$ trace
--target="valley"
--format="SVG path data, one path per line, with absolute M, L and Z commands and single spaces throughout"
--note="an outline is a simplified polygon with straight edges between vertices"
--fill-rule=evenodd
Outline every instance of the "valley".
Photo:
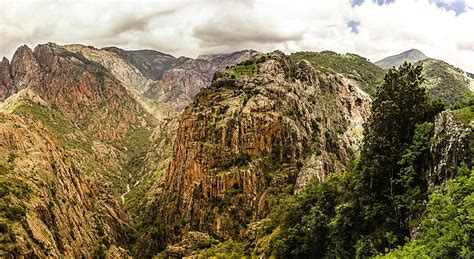
M 328 51 L 284 53 L 278 50 L 268 53 L 244 50 L 229 53 L 201 55 L 196 58 L 177 57 L 155 50 L 126 50 L 115 47 L 98 48 L 79 44 L 62 45 L 47 43 L 34 47 L 20 46 L 10 60 L 4 57 L 0 65 L 0 256 L 7 258 L 27 257 L 144 258 L 157 257 L 214 256 L 310 257 L 397 256 L 430 255 L 430 249 L 437 256 L 472 256 L 472 200 L 473 75 L 443 61 L 430 58 L 416 49 L 373 63 L 360 55 Z M 443 247 L 442 243 L 451 242 L 452 248 Z M 438 228 L 451 235 L 443 237 Z

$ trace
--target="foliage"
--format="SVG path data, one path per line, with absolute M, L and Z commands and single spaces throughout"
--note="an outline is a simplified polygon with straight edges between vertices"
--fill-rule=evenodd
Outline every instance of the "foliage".
M 392 247 L 402 243 L 404 238 L 408 234 L 407 215 L 398 210 L 402 208 L 411 211 L 406 207 L 413 195 L 417 196 L 417 199 L 422 199 L 422 193 L 425 187 L 417 188 L 423 185 L 423 177 L 420 173 L 419 168 L 413 168 L 414 164 L 419 164 L 420 155 L 423 151 L 422 145 L 426 140 L 429 130 L 429 125 L 420 126 L 419 135 L 410 148 L 417 124 L 433 120 L 435 114 L 439 108 L 430 102 L 424 88 L 419 87 L 423 81 L 421 74 L 422 66 L 405 63 L 397 69 L 390 69 L 385 76 L 384 83 L 377 91 L 372 109 L 372 114 L 365 126 L 365 138 L 361 153 L 361 159 L 356 173 L 354 186 L 362 212 L 360 216 L 368 224 L 363 228 L 370 233 L 377 249 L 381 251 L 386 247 Z M 396 236 L 388 238 L 385 234 L 390 232 Z M 405 196 L 407 191 L 412 193 Z
M 469 125 L 474 119 L 474 104 L 470 104 L 472 105 L 459 109 L 453 111 L 455 116 L 460 120 L 466 125 Z
M 208 258 L 212 257 L 215 258 L 241 258 L 249 255 L 248 251 L 245 244 L 231 240 L 226 241 L 210 248 L 203 250 L 199 255 L 199 257 Z
M 344 173 L 332 174 L 327 181 L 323 182 L 314 179 L 295 197 L 290 197 L 277 208 L 273 210 L 269 217 L 271 221 L 278 224 L 271 224 L 267 223 L 267 231 L 270 231 L 272 227 L 279 226 L 278 234 L 270 241 L 270 249 L 267 253 L 286 258 L 291 257 L 322 257 L 330 251 L 336 251 L 341 256 L 351 251 L 335 249 L 345 247 L 344 240 L 339 239 L 344 231 L 338 227 L 344 225 L 345 218 L 344 214 L 351 210 L 351 203 L 346 203 L 348 200 L 348 182 L 350 178 L 350 174 Z
M 426 169 L 425 165 L 428 158 L 428 147 L 432 132 L 434 116 L 441 107 L 430 101 L 424 89 L 420 87 L 422 81 L 420 65 L 416 66 L 405 64 L 398 69 L 388 70 L 384 83 L 378 90 L 373 105 L 373 113 L 365 127 L 366 137 L 359 161 L 348 167 L 348 172 L 333 174 L 324 183 L 313 179 L 296 197 L 289 197 L 275 209 L 264 223 L 262 230 L 272 236 L 267 254 L 279 257 L 366 257 L 373 256 L 403 244 L 409 236 L 410 230 L 416 227 L 423 214 L 428 197 Z
M 433 96 L 449 104 L 458 103 L 467 101 L 473 97 L 473 95 L 469 88 L 469 80 L 463 71 L 443 61 L 437 60 L 430 59 L 423 61 L 423 75 L 429 79 L 424 85 L 428 88 L 429 93 Z
M 242 76 L 249 76 L 251 77 L 256 75 L 259 71 L 259 67 L 256 61 L 250 60 L 248 60 L 238 64 L 235 66 L 230 68 L 229 70 L 231 77 L 231 78 L 239 80 Z
M 410 242 L 386 255 L 387 258 L 399 257 L 454 258 L 472 258 L 474 255 L 474 238 L 473 234 L 474 228 L 474 170 L 470 169 L 465 163 L 458 170 L 458 176 L 454 179 L 449 181 L 447 187 L 443 186 L 438 186 L 430 196 L 427 205 L 426 215 L 423 217 L 417 239 Z
M 432 133 L 433 123 L 426 122 L 421 124 L 417 124 L 411 145 L 404 151 L 398 164 L 400 167 L 399 178 L 394 180 L 394 185 L 400 188 L 400 191 L 394 195 L 394 203 L 396 214 L 400 215 L 401 220 L 400 224 L 410 228 L 409 223 L 414 219 L 412 218 L 421 215 L 424 208 L 424 203 L 427 198 L 427 181 L 423 166 L 425 161 L 428 159 L 428 143 Z
M 243 153 L 239 153 L 234 155 L 233 156 L 229 161 L 223 163 L 220 167 L 221 170 L 227 170 L 232 167 L 241 167 L 246 166 L 251 162 L 252 158 L 253 157 L 249 154 Z
M 382 82 L 385 71 L 371 62 L 364 58 L 354 54 L 339 54 L 329 51 L 323 51 L 321 52 L 299 52 L 291 54 L 290 58 L 295 61 L 298 62 L 304 59 L 309 61 L 314 67 L 323 71 L 331 73 L 335 72 L 342 74 L 348 78 L 353 79 L 357 82 L 359 87 L 370 95 L 374 95 L 377 87 Z

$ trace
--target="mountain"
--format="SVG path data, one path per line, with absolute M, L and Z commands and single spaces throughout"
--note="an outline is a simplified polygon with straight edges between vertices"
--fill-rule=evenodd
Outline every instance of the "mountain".
M 382 68 L 386 69 L 399 66 L 405 62 L 409 62 L 414 63 L 424 60 L 424 59 L 428 58 L 424 53 L 416 49 L 411 49 L 396 55 L 390 56 L 376 62 L 374 63 L 378 66 Z
M 281 52 L 274 52 L 267 55 L 260 55 L 250 60 L 216 73 L 210 87 L 203 90 L 197 95 L 192 105 L 188 106 L 179 119 L 171 163 L 164 180 L 164 186 L 157 201 L 158 207 L 152 207 L 148 215 L 160 215 L 151 218 L 141 243 L 140 256 L 148 256 L 158 252 L 157 247 L 149 244 L 175 242 L 180 240 L 180 235 L 192 231 L 204 232 L 220 239 L 242 240 L 248 224 L 263 218 L 277 204 L 280 198 L 302 188 L 313 177 L 324 179 L 333 172 L 342 170 L 357 153 L 360 142 L 362 124 L 369 115 L 370 98 L 344 78 L 315 70 L 308 61 L 294 62 Z M 179 245 L 167 247 L 167 251 L 179 250 Z
M 104 50 L 115 53 L 119 56 L 125 61 L 137 68 L 144 76 L 153 80 L 158 80 L 162 79 L 163 73 L 171 67 L 180 64 L 188 59 L 184 57 L 180 58 L 176 58 L 169 54 L 166 54 L 158 51 L 152 50 L 125 50 L 115 47 L 107 47 L 102 49 Z
M 330 231 L 346 225 L 343 215 L 352 216 L 355 194 L 348 191 L 353 185 L 350 175 L 356 171 L 364 136 L 363 125 L 370 119 L 372 102 L 387 72 L 359 55 L 329 52 L 300 52 L 286 55 L 279 51 L 264 54 L 251 50 L 202 55 L 197 58 L 177 57 L 154 50 L 125 50 L 114 47 L 98 48 L 76 44 L 62 46 L 52 43 L 37 45 L 33 50 L 26 46 L 19 47 L 11 61 L 4 58 L 0 64 L 0 241 L 0 257 L 98 257 L 205 256 L 273 256 L 281 245 L 293 245 L 303 240 L 320 240 L 327 229 L 319 226 L 331 218 Z M 407 162 L 415 155 L 424 154 L 417 163 L 426 166 L 430 189 L 443 188 L 444 183 L 466 175 L 456 170 L 470 158 L 472 113 L 471 97 L 472 75 L 441 61 L 426 59 L 422 73 L 427 79 L 424 85 L 432 96 L 442 99 L 457 110 L 443 112 L 434 119 L 428 147 L 414 140 L 406 157 Z M 339 204 L 328 214 L 317 214 L 329 204 Z M 412 237 L 416 237 L 417 225 L 423 218 L 415 218 Z M 356 232 L 345 230 L 343 235 L 349 239 Z M 298 212 L 288 222 L 288 211 Z M 352 230 L 356 223 L 348 220 L 347 225 Z M 308 228 L 314 235 L 304 236 Z
M 30 257 L 92 257 L 105 249 L 105 243 L 110 247 L 109 252 L 124 255 L 128 254 L 122 247 L 126 247 L 131 240 L 130 216 L 121 208 L 119 200 L 110 186 L 90 176 L 78 166 L 67 150 L 62 148 L 57 137 L 37 120 L 4 113 L 0 113 L 0 171 L 0 220 L 1 236 L 0 253 L 3 258 Z
M 304 59 L 310 61 L 312 65 L 321 70 L 333 73 L 339 73 L 347 78 L 361 89 L 370 95 L 374 96 L 377 88 L 382 82 L 386 71 L 362 57 L 355 54 L 340 54 L 330 51 L 324 51 L 320 52 L 299 52 L 291 54 L 291 58 L 297 62 Z M 433 99 L 441 100 L 449 106 L 469 101 L 472 97 L 472 91 L 474 88 L 474 79 L 470 74 L 443 61 L 428 58 L 424 58 L 420 61 L 413 59 L 407 61 L 418 63 L 423 63 L 423 75 L 426 80 L 424 85 Z M 414 50 L 403 53 L 418 53 Z
M 161 80 L 155 82 L 149 85 L 144 94 L 147 97 L 156 100 L 161 104 L 162 110 L 166 111 L 165 116 L 176 115 L 184 109 L 193 99 L 196 94 L 202 89 L 210 85 L 215 71 L 219 68 L 235 65 L 251 58 L 258 53 L 253 50 L 243 50 L 238 52 L 200 56 L 196 59 L 187 59 L 178 65 L 173 66 L 164 72 Z
M 156 78 L 173 67 L 178 67 L 180 62 L 189 58 L 176 59 L 169 55 L 151 51 L 130 51 L 137 58 L 129 60 L 117 54 L 120 49 L 98 49 L 91 46 L 75 45 L 60 46 L 53 43 L 39 45 L 33 50 L 26 46 L 20 47 L 15 53 L 11 62 L 5 57 L 0 64 L 0 91 L 1 95 L 0 112 L 3 117 L 0 124 L 6 143 L 2 145 L 1 159 L 6 171 L 2 175 L 2 238 L 6 243 L 1 248 L 1 255 L 20 256 L 92 256 L 105 253 L 117 255 L 127 255 L 133 232 L 130 215 L 124 211 L 122 203 L 129 202 L 125 195 L 131 187 L 147 193 L 150 186 L 138 186 L 139 173 L 150 168 L 152 163 L 144 162 L 148 152 L 148 140 L 157 124 L 168 118 L 155 111 L 157 106 L 169 104 L 146 97 L 143 93 L 151 84 L 162 84 Z M 168 86 L 177 90 L 185 87 L 195 89 L 208 86 L 178 73 L 168 77 L 177 82 Z M 247 57 L 235 54 L 214 55 L 217 64 L 230 65 Z M 212 65 L 210 70 L 198 70 L 193 73 L 210 79 L 217 66 Z M 183 108 L 199 90 L 185 93 L 191 97 L 181 101 Z M 74 186 L 81 194 L 81 200 L 77 201 L 75 192 L 68 185 Z M 69 211 L 70 204 L 84 207 L 83 210 Z M 38 175 L 29 180 L 32 172 L 27 165 L 32 165 Z M 47 236 L 40 236 L 34 231 L 49 231 Z M 15 220 L 24 221 L 25 216 L 29 219 L 19 227 Z M 12 198 L 17 200 L 10 207 L 6 205 Z M 176 115 L 180 110 L 162 113 Z M 38 190 L 49 195 L 38 196 Z M 44 213 L 40 206 L 44 206 L 48 210 Z M 67 228 L 78 229 L 66 233 Z M 212 63 L 206 60 L 195 60 L 199 62 Z M 161 65 L 161 59 L 170 66 Z M 47 165 L 38 167 L 43 160 Z M 185 80 L 187 84 L 183 85 L 178 82 Z M 44 203 L 38 203 L 37 199 L 43 199 Z M 17 239 L 24 240 L 19 246 Z M 84 215 L 77 218 L 74 213 Z M 130 210 L 137 209 L 131 204 Z M 67 216 L 71 221 L 63 219 Z M 25 128 L 26 133 L 20 131 Z

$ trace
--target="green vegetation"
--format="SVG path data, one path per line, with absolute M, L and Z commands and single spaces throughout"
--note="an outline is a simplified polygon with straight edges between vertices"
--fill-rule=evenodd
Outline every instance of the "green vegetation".
M 222 163 L 222 164 L 219 169 L 222 170 L 227 170 L 231 168 L 232 167 L 242 167 L 246 166 L 251 162 L 252 158 L 251 154 L 239 153 L 234 155 L 233 156 L 233 157 L 227 161 Z
M 455 110 L 453 112 L 456 117 L 466 125 L 469 125 L 474 119 L 474 104 L 470 104 L 472 105 L 466 107 Z
M 383 86 L 377 91 L 373 106 L 373 114 L 365 126 L 365 140 L 359 160 L 345 172 L 333 174 L 324 183 L 314 179 L 296 196 L 288 196 L 278 207 L 274 209 L 259 229 L 261 239 L 270 238 L 268 247 L 264 250 L 266 256 L 319 258 L 324 257 L 368 257 L 389 253 L 388 257 L 394 256 L 409 257 L 472 257 L 474 249 L 472 232 L 474 223 L 472 218 L 474 198 L 474 172 L 471 164 L 464 164 L 460 167 L 457 177 L 444 186 L 438 186 L 431 192 L 428 188 L 427 162 L 429 161 L 428 148 L 432 133 L 434 115 L 440 111 L 440 106 L 430 102 L 422 85 L 421 67 L 404 64 L 398 69 L 390 69 L 385 78 Z M 411 231 L 417 231 L 417 239 L 408 242 Z
M 244 243 L 238 242 L 231 240 L 230 240 L 207 249 L 205 249 L 198 255 L 199 257 L 208 258 L 240 258 L 245 257 L 250 255 L 248 252 Z
M 238 80 L 243 76 L 247 76 L 251 77 L 254 76 L 259 73 L 259 69 L 258 60 L 247 60 L 234 66 L 229 69 L 230 74 L 232 79 L 236 79 Z
M 429 201 L 426 206 L 426 215 L 423 216 L 418 233 L 418 237 L 404 246 L 398 248 L 384 257 L 391 258 L 395 257 L 402 258 L 464 258 L 470 258 L 474 257 L 474 238 L 473 234 L 474 228 L 474 170 L 468 168 L 467 164 L 463 164 L 458 170 L 458 174 L 455 179 L 448 181 L 447 188 L 439 185 L 429 197 Z
M 469 80 L 463 71 L 445 62 L 438 60 L 430 59 L 423 61 L 423 76 L 428 79 L 425 84 L 425 86 L 433 97 L 437 98 L 449 104 L 458 103 L 468 101 L 473 98 L 473 95 L 469 88 Z
M 74 126 L 70 121 L 64 119 L 64 116 L 54 109 L 49 108 L 36 103 L 25 101 L 20 101 L 13 106 L 9 111 L 14 114 L 25 117 L 30 118 L 34 121 L 41 121 L 45 127 L 57 137 L 61 145 L 66 148 L 82 148 L 91 153 L 90 145 L 91 141 L 88 137 L 86 143 L 82 143 L 68 138 L 68 134 L 77 132 L 77 130 Z
M 339 73 L 350 79 L 355 80 L 360 88 L 367 93 L 374 96 L 377 87 L 382 82 L 385 72 L 384 70 L 362 57 L 355 54 L 340 54 L 330 51 L 323 51 L 321 52 L 299 52 L 291 54 L 290 57 L 293 61 L 298 62 L 304 59 L 309 61 L 315 68 L 327 73 Z
M 25 180 L 25 179 L 19 177 L 15 172 L 15 162 L 17 158 L 16 154 L 10 152 L 5 161 L 0 161 L 0 241 L 0 254 L 5 251 L 16 254 L 16 248 L 20 245 L 16 243 L 15 230 L 19 228 L 20 225 L 23 225 L 26 219 L 26 202 L 28 202 L 32 195 L 32 190 Z
M 298 62 L 304 59 L 309 61 L 315 68 L 327 73 L 339 73 L 350 79 L 355 80 L 360 88 L 371 96 L 375 95 L 377 86 L 382 83 L 384 76 L 387 71 L 377 66 L 364 58 L 354 54 L 340 54 L 330 51 L 323 51 L 321 52 L 299 52 L 291 54 L 290 58 L 296 62 Z M 423 65 L 422 75 L 427 79 L 423 85 L 434 99 L 438 99 L 450 105 L 467 101 L 473 98 L 473 94 L 469 89 L 469 79 L 462 70 L 440 60 L 427 59 L 421 62 Z

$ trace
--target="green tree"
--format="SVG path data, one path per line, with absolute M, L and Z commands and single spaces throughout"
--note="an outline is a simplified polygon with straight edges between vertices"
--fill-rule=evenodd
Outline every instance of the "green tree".
M 415 130 L 417 124 L 432 120 L 436 110 L 433 106 L 424 88 L 420 87 L 424 79 L 421 74 L 422 64 L 414 65 L 405 62 L 401 67 L 390 69 L 385 76 L 383 84 L 376 93 L 372 108 L 372 114 L 364 128 L 365 138 L 361 153 L 361 158 L 355 175 L 355 191 L 361 211 L 360 217 L 366 222 L 364 229 L 371 233 L 375 247 L 380 250 L 386 247 L 393 247 L 401 243 L 408 234 L 408 228 L 400 224 L 402 216 L 396 205 L 396 197 L 404 192 L 404 187 L 400 182 L 401 176 L 400 171 L 403 166 L 398 163 L 401 159 L 404 151 L 409 147 L 412 142 Z M 415 170 L 413 174 L 419 174 Z
M 438 186 L 429 197 L 425 214 L 422 220 L 418 233 L 418 238 L 395 250 L 385 256 L 388 258 L 401 257 L 416 258 L 474 258 L 474 171 L 464 163 L 458 169 L 458 173 L 455 179 L 450 180 L 446 186 Z
M 401 168 L 399 174 L 399 178 L 395 180 L 395 184 L 401 193 L 397 193 L 394 198 L 395 204 L 395 209 L 398 213 L 401 221 L 399 223 L 405 227 L 410 228 L 409 224 L 415 218 L 421 216 L 424 209 L 424 204 L 427 199 L 427 182 L 424 165 L 428 158 L 428 143 L 432 133 L 433 124 L 428 122 L 416 125 L 415 133 L 411 145 L 404 151 L 398 164 Z

